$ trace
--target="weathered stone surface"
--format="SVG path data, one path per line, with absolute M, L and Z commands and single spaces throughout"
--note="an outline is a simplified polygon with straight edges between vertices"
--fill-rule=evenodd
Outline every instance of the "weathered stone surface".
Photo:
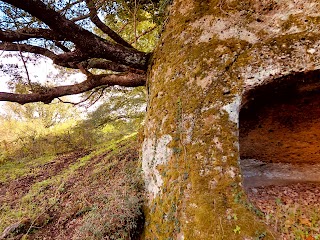
M 145 169 L 146 186 L 149 191 L 149 201 L 147 206 L 145 239 L 253 239 L 263 232 L 267 234 L 266 239 L 276 238 L 255 215 L 246 200 L 241 184 L 238 126 L 240 107 L 250 101 L 250 90 L 266 86 L 275 82 L 285 80 L 288 75 L 311 72 L 320 69 L 320 50 L 318 37 L 320 17 L 320 7 L 317 0 L 284 0 L 212 1 L 174 0 L 169 20 L 159 45 L 154 55 L 148 83 L 149 95 L 149 105 L 145 126 L 145 134 L 146 138 L 143 150 L 143 162 Z M 159 152 L 157 142 L 166 139 L 160 148 L 164 150 Z M 162 159 L 166 152 L 167 159 Z
M 253 158 L 268 162 L 309 163 L 316 162 L 320 162 L 320 91 L 319 72 L 315 71 L 311 73 L 298 74 L 281 79 L 260 89 L 253 90 L 250 94 L 250 100 L 243 107 L 240 114 L 240 153 L 242 159 Z
M 148 198 L 150 200 L 156 197 L 160 190 L 162 186 L 163 182 L 162 178 L 157 168 L 158 165 L 162 165 L 166 164 L 169 159 L 171 158 L 172 154 L 172 149 L 167 147 L 167 145 L 173 138 L 169 135 L 164 135 L 159 139 L 155 139 L 151 140 L 147 138 L 144 141 L 143 145 L 142 166 L 142 170 L 144 171 L 146 188 L 147 192 L 150 194 Z

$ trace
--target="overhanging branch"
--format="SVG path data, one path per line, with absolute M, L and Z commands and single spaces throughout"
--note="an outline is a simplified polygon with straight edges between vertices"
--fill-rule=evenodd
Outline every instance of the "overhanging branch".
M 131 72 L 139 74 L 143 74 L 144 72 L 144 71 L 128 67 L 128 66 L 123 65 L 119 64 L 109 61 L 102 59 L 89 59 L 89 60 L 82 63 L 83 66 L 87 68 L 91 68 L 102 69 L 110 70 L 116 72 Z
M 60 42 L 58 41 L 54 41 L 54 44 L 63 51 L 66 52 L 70 52 L 70 49 L 69 49 Z
M 41 0 L 1 0 L 27 12 L 44 23 L 50 28 L 25 28 L 14 31 L 10 30 L 0 30 L 0 50 L 11 51 L 28 52 L 45 56 L 51 59 L 57 65 L 70 68 L 79 69 L 87 75 L 87 80 L 81 83 L 77 84 L 47 88 L 40 88 L 28 94 L 19 94 L 4 92 L 0 92 L 0 101 L 7 101 L 16 102 L 22 104 L 40 101 L 46 103 L 50 103 L 53 99 L 68 95 L 79 94 L 100 87 L 106 87 L 117 85 L 128 87 L 135 87 L 145 85 L 147 68 L 150 55 L 133 48 L 116 33 L 108 27 L 99 19 L 95 3 L 91 0 L 86 0 L 90 10 L 89 14 L 92 22 L 114 40 L 109 41 L 102 38 L 87 30 L 69 19 L 60 12 L 52 8 Z M 46 45 L 34 46 L 39 43 L 35 41 L 31 44 L 19 42 L 38 38 L 50 40 L 59 48 L 64 52 L 55 53 L 53 50 L 46 49 Z M 119 73 L 120 74 L 97 75 L 93 75 L 88 69 L 92 68 L 101 69 Z M 67 47 L 69 44 L 64 45 L 64 41 L 72 42 L 72 49 Z
M 9 51 L 19 51 L 33 53 L 42 55 L 52 59 L 56 59 L 58 55 L 57 55 L 51 51 L 45 48 L 40 47 L 26 44 L 19 44 L 8 42 L 0 42 L 0 50 Z
M 58 11 L 60 13 L 65 13 L 63 12 L 69 9 L 73 6 L 82 2 L 84 0 L 78 0 L 76 1 L 71 3 L 67 3 L 66 6 Z
M 89 17 L 90 15 L 90 20 L 101 30 L 106 34 L 112 39 L 116 42 L 124 46 L 130 48 L 134 48 L 115 32 L 110 28 L 102 22 L 98 16 L 98 13 L 94 5 L 94 2 L 91 0 L 86 0 L 86 2 L 90 12 Z
M 81 27 L 69 20 L 53 9 L 48 7 L 46 4 L 39 0 L 1 0 L 23 10 L 29 13 L 49 26 L 51 30 L 71 41 L 75 44 L 78 49 L 89 54 L 91 58 L 104 58 L 108 60 L 146 71 L 149 55 L 134 49 L 125 47 L 119 44 L 114 44 L 97 36 L 91 32 Z
M 8 30 L 4 31 L 0 30 L 0 39 L 1 41 L 10 42 L 22 41 L 27 40 L 33 38 L 43 38 L 49 40 L 67 40 L 62 36 L 56 33 L 49 29 L 45 29 L 37 28 L 33 29 L 29 28 L 23 28 L 25 29 L 15 30 L 17 31 Z
M 19 94 L 3 92 L 0 92 L 0 101 L 4 101 L 15 102 L 22 104 L 33 102 L 39 102 L 50 103 L 53 99 L 64 96 L 82 93 L 93 89 L 100 86 L 112 86 L 116 85 L 128 87 L 133 87 L 144 86 L 146 81 L 146 75 L 144 74 L 126 73 L 128 74 L 95 75 L 89 77 L 84 81 L 80 83 L 76 84 L 42 89 L 41 92 L 32 93 L 28 94 Z
M 36 54 L 40 54 L 49 58 L 52 59 L 55 64 L 61 66 L 75 69 L 79 69 L 79 63 L 86 68 L 93 68 L 113 71 L 116 72 L 130 72 L 140 74 L 144 73 L 144 71 L 126 66 L 121 64 L 112 62 L 104 59 L 91 58 L 87 55 L 82 54 L 82 52 L 78 50 L 71 51 L 65 47 L 65 46 L 58 42 L 56 42 L 56 45 L 66 52 L 61 54 L 56 54 L 49 50 L 41 47 L 24 44 L 6 42 L 4 43 L 0 43 L 0 50 L 11 51 L 27 52 Z

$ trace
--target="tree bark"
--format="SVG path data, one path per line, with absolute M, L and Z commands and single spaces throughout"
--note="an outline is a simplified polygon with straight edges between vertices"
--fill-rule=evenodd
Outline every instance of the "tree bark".
M 248 202 L 242 186 L 242 179 L 239 164 L 239 144 L 238 135 L 239 111 L 241 104 L 245 102 L 246 93 L 251 89 L 293 72 L 306 72 L 320 68 L 319 55 L 319 42 L 315 36 L 319 27 L 313 22 L 307 23 L 308 14 L 320 13 L 320 7 L 315 7 L 316 0 L 302 1 L 211 1 L 175 0 L 172 6 L 168 23 L 162 36 L 161 41 L 153 56 L 148 82 L 149 97 L 142 152 L 142 164 L 147 192 L 146 221 L 144 239 L 258 239 L 263 235 L 265 239 L 280 239 L 264 223 L 261 213 Z M 295 22 L 288 17 L 292 14 L 296 16 Z
M 0 101 L 6 101 L 17 102 L 21 104 L 40 101 L 45 103 L 49 103 L 55 98 L 63 96 L 82 93 L 91 90 L 100 86 L 108 87 L 116 85 L 130 87 L 144 86 L 146 81 L 146 74 L 150 53 L 141 52 L 134 48 L 100 20 L 94 1 L 88 0 L 84 1 L 87 5 L 89 12 L 88 16 L 97 27 L 111 38 L 113 41 L 106 40 L 78 25 L 73 21 L 60 13 L 66 10 L 71 5 L 81 2 L 78 1 L 68 4 L 68 6 L 60 11 L 55 10 L 51 4 L 46 4 L 39 0 L 28 0 L 24 1 L 10 0 L 3 0 L 2 2 L 7 3 L 32 15 L 45 23 L 51 29 L 41 28 L 32 28 L 31 25 L 14 31 L 10 29 L 0 30 L 0 50 L 26 52 L 42 55 L 52 59 L 55 64 L 64 67 L 78 69 L 87 76 L 88 79 L 78 84 L 48 88 L 44 87 L 35 91 L 31 88 L 31 94 L 18 94 L 14 93 L 0 92 Z M 56 47 L 60 48 L 63 52 L 58 53 L 51 49 L 46 49 L 46 44 L 32 45 L 38 42 L 31 39 L 44 39 L 49 40 L 55 43 Z M 115 72 L 108 74 L 95 74 L 89 69 L 100 69 Z M 70 41 L 75 48 L 71 49 L 59 41 Z M 28 76 L 28 82 L 31 87 L 32 83 Z M 25 40 L 30 40 L 30 42 L 18 43 Z
M 23 94 L 8 93 L 4 92 L 0 92 L 0 101 L 4 101 L 15 102 L 22 104 L 34 102 L 42 102 L 47 104 L 52 102 L 56 98 L 64 96 L 82 93 L 93 89 L 100 86 L 104 86 L 107 87 L 117 85 L 128 87 L 133 87 L 144 86 L 145 82 L 145 74 L 126 73 L 128 74 L 120 74 L 92 75 L 88 77 L 85 81 L 71 85 L 67 85 L 40 89 L 33 93 Z
M 99 37 L 85 29 L 80 27 L 73 22 L 67 19 L 54 10 L 50 8 L 43 2 L 36 0 L 28 0 L 24 1 L 12 0 L 3 0 L 3 1 L 23 10 L 42 21 L 49 26 L 52 31 L 59 36 L 64 36 L 66 40 L 71 41 L 75 44 L 76 48 L 80 50 L 88 57 L 89 56 L 93 58 L 104 58 L 115 62 L 133 67 L 138 69 L 145 70 L 148 59 L 148 55 L 135 49 L 126 47 L 119 44 L 114 44 Z

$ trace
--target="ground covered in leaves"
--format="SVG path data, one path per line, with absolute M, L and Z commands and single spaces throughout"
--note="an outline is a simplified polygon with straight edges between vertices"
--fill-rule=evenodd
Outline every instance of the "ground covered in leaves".
M 320 183 L 299 183 L 295 184 L 282 185 L 274 186 L 275 185 L 260 187 L 256 187 L 248 189 L 248 196 L 252 203 L 260 209 L 265 217 L 265 221 L 277 232 L 281 232 L 281 239 L 285 240 L 304 239 L 311 240 L 320 239 Z
M 0 239 L 134 239 L 143 226 L 142 201 L 142 185 L 138 163 L 138 149 L 136 141 L 132 137 L 125 140 L 110 143 L 92 150 L 86 150 L 69 153 L 63 155 L 32 160 L 19 160 L 0 164 Z

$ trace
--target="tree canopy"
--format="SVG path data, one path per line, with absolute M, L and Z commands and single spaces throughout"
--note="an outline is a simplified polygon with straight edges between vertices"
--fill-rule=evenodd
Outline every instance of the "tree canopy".
M 28 78 L 25 83 L 28 87 L 28 93 L 8 92 L 0 92 L 0 101 L 17 102 L 21 104 L 40 101 L 48 104 L 54 99 L 62 96 L 82 93 L 102 86 L 107 87 L 117 85 L 127 87 L 145 86 L 148 62 L 151 54 L 144 51 L 147 47 L 139 46 L 138 41 L 142 40 L 144 35 L 151 34 L 156 35 L 159 28 L 161 9 L 168 1 L 151 0 L 141 1 L 132 0 L 128 1 L 76 0 L 64 0 L 60 1 L 48 0 L 0 0 L 0 51 L 15 51 L 20 54 L 23 61 L 22 53 L 27 52 L 37 56 L 41 55 L 52 59 L 53 63 L 59 66 L 79 70 L 86 75 L 86 79 L 82 82 L 69 85 L 36 87 L 40 83 L 34 83 Z M 150 23 L 139 26 L 138 22 L 146 21 Z

